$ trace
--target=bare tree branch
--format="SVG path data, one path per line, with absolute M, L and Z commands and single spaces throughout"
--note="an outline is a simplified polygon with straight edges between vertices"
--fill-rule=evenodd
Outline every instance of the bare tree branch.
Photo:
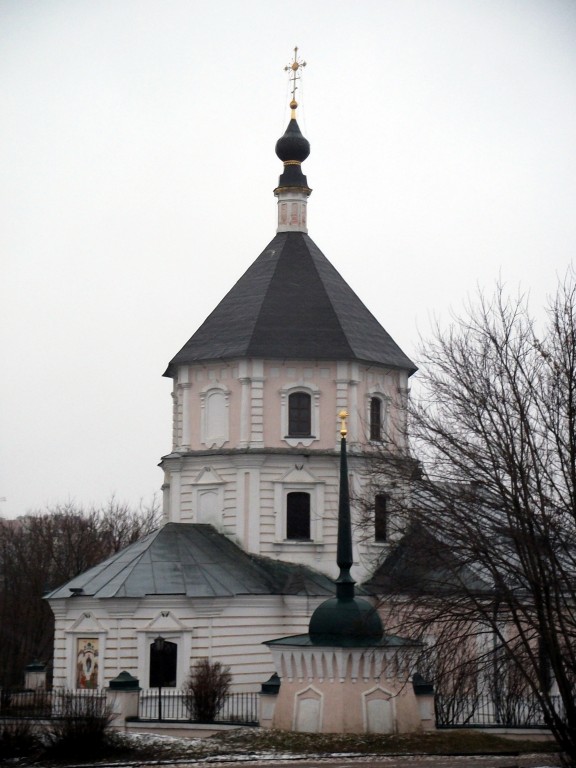
M 421 460 L 425 471 L 404 473 L 403 491 L 395 497 L 396 533 L 371 586 L 385 593 L 391 621 L 401 625 L 402 632 L 434 638 L 425 666 L 440 688 L 485 690 L 500 681 L 500 706 L 508 706 L 503 697 L 526 690 L 537 696 L 546 720 L 564 751 L 576 762 L 576 706 L 574 696 L 576 677 L 576 277 L 570 273 L 549 305 L 545 327 L 539 335 L 525 298 L 509 299 L 500 285 L 491 300 L 483 295 L 445 330 L 436 327 L 433 339 L 423 347 L 419 399 L 408 406 L 412 450 Z M 369 492 L 391 485 L 390 461 L 379 455 L 370 471 Z M 557 706 L 554 696 L 559 695 L 563 706 Z

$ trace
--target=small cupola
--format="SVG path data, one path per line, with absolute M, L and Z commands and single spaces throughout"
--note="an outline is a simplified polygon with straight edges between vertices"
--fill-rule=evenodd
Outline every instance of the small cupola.
M 284 165 L 284 169 L 279 179 L 278 187 L 273 191 L 278 200 L 278 225 L 277 232 L 299 231 L 307 233 L 307 199 L 312 190 L 308 186 L 306 177 L 302 171 L 301 164 L 310 155 L 310 144 L 301 132 L 296 117 L 296 111 L 298 104 L 295 97 L 302 68 L 306 66 L 306 62 L 298 59 L 297 46 L 294 50 L 294 61 L 284 69 L 291 72 L 290 78 L 292 86 L 292 98 L 290 103 L 291 113 L 291 118 L 284 134 L 278 139 L 275 149 L 277 155 Z

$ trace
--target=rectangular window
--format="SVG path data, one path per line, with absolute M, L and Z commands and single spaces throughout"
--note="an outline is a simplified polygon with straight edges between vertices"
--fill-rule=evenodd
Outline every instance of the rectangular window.
M 311 436 L 311 397 L 308 393 L 302 392 L 295 392 L 290 395 L 288 401 L 289 407 L 288 432 L 289 436 Z
M 176 687 L 177 669 L 177 644 L 167 640 L 159 636 L 150 645 L 149 687 Z
M 286 538 L 290 540 L 310 540 L 310 494 L 305 492 L 292 492 L 287 494 L 286 505 Z
M 370 440 L 381 440 L 382 436 L 382 401 L 376 397 L 370 399 Z
M 376 542 L 385 542 L 387 539 L 387 499 L 385 495 L 381 494 L 376 494 L 375 498 L 374 513 L 374 537 Z

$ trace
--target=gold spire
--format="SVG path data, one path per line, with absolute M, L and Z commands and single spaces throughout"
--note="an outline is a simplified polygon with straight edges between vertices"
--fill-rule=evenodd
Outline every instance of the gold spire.
M 340 431 L 341 437 L 345 438 L 347 434 L 347 429 L 346 420 L 349 414 L 346 410 L 341 410 L 338 415 L 341 421 Z
M 296 108 L 298 107 L 298 103 L 295 98 L 297 87 L 298 89 L 297 82 L 300 78 L 297 72 L 306 66 L 306 62 L 298 58 L 298 48 L 297 45 L 294 49 L 294 60 L 284 68 L 284 71 L 291 71 L 290 80 L 292 84 L 292 98 L 290 103 L 291 113 L 291 119 L 296 119 Z

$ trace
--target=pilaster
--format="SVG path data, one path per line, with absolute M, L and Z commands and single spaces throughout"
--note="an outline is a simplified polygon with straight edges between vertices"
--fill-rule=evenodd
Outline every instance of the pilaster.
M 180 459 L 170 461 L 170 522 L 181 522 L 181 480 L 182 460 Z
M 248 375 L 248 367 L 246 361 L 241 361 L 239 365 L 239 381 L 241 385 L 240 422 L 239 448 L 248 448 L 250 441 L 250 434 L 251 430 L 250 417 L 251 413 L 250 408 L 250 379 Z
M 264 446 L 264 369 L 262 360 L 253 360 L 252 365 L 251 388 L 250 396 L 251 414 L 251 430 L 250 447 L 255 448 L 259 448 Z
M 261 497 L 260 493 L 262 456 L 245 456 L 237 471 L 237 507 L 238 511 L 237 522 L 237 534 L 246 550 L 255 554 L 259 554 L 261 550 L 260 522 L 261 514 Z
M 189 450 L 191 445 L 191 416 L 190 405 L 192 384 L 188 382 L 180 384 L 182 404 L 182 415 L 181 448 L 185 451 Z
M 350 412 L 348 395 L 349 379 L 349 366 L 347 362 L 339 361 L 336 366 L 336 408 L 334 433 L 335 437 L 335 449 L 339 451 L 340 443 L 338 428 L 338 424 L 336 414 L 343 410 Z

